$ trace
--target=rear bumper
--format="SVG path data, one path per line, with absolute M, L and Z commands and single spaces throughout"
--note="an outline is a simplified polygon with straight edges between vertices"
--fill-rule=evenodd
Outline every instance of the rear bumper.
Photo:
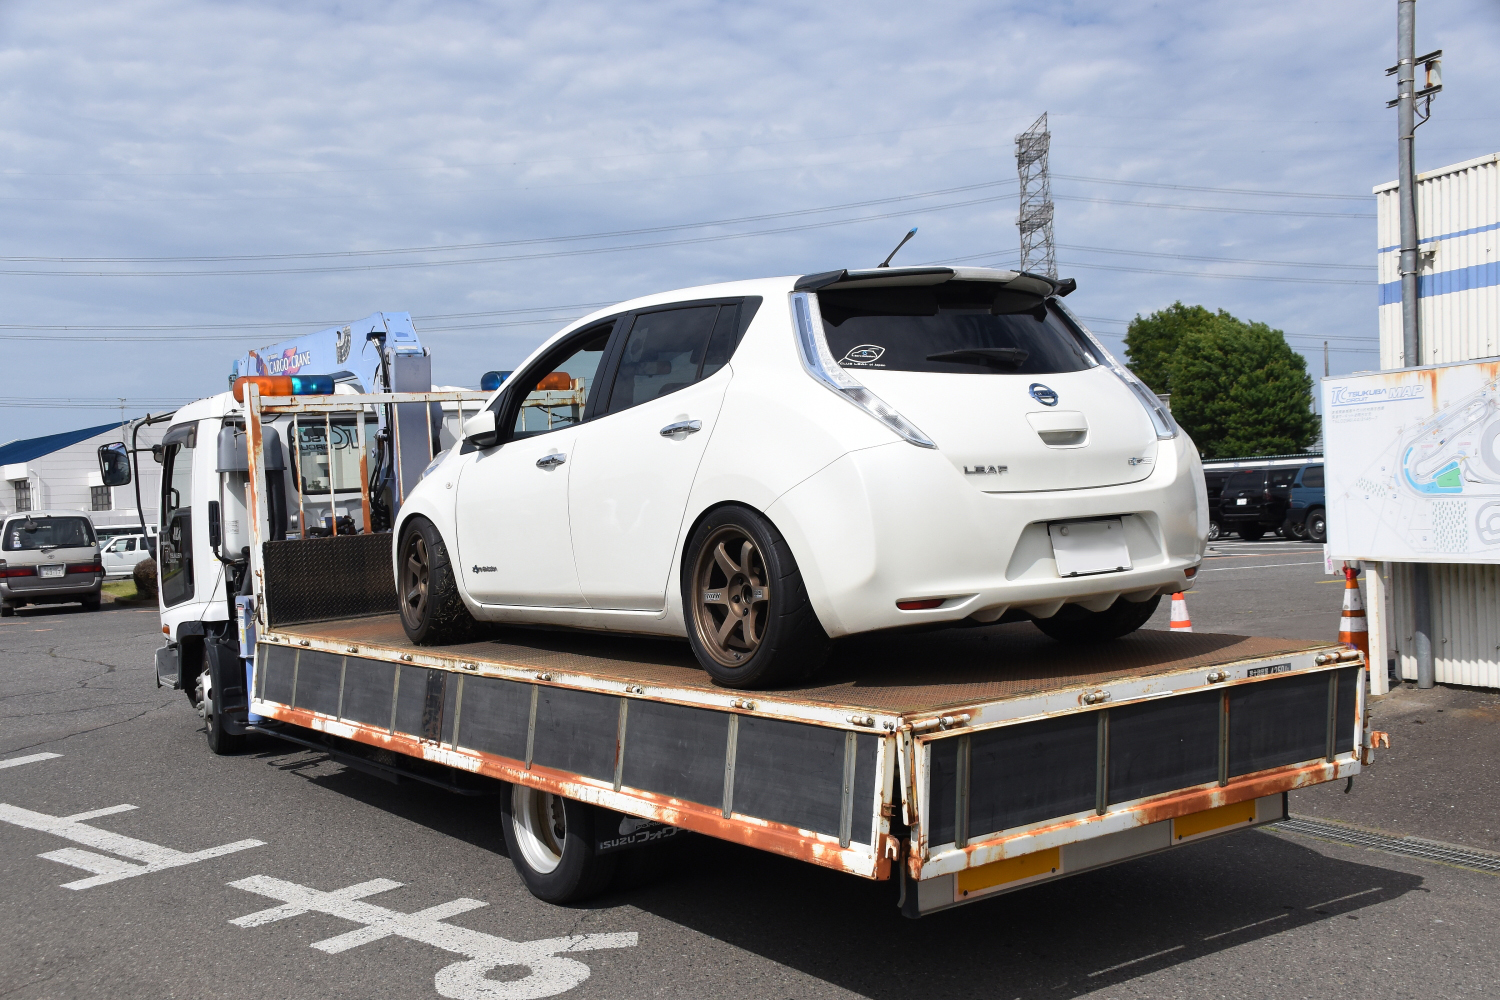
M 7 582 L 0 582 L 0 599 L 16 602 L 39 603 L 56 603 L 74 600 L 100 592 L 104 577 L 102 573 L 72 574 L 56 581 L 38 582 L 31 586 L 15 586 Z
M 1162 444 L 1152 476 L 1138 482 L 1096 489 L 1026 493 L 985 493 L 964 480 L 943 454 L 898 443 L 850 453 L 788 492 L 766 511 L 790 543 L 824 628 L 832 636 L 929 623 L 997 620 L 1009 610 L 1047 618 L 1068 602 L 1101 611 L 1118 599 L 1141 601 L 1186 587 L 1186 570 L 1200 563 L 1208 526 L 1208 509 L 1194 482 L 1196 457 L 1184 438 Z M 1133 568 L 1124 571 L 1072 578 L 1058 577 L 1046 524 L 1053 521 L 1118 516 L 1123 522 Z M 940 607 L 914 611 L 900 610 L 897 602 L 941 597 Z

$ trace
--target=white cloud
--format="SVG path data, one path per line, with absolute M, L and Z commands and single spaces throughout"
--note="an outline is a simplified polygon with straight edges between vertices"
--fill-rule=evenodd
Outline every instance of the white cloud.
M 1357 194 L 1394 175 L 1393 82 L 1394 4 L 1009 4 L 756 4 L 142 3 L 11 3 L 0 9 L 0 255 L 139 257 L 316 252 L 495 241 L 628 229 L 832 205 L 1014 177 L 1013 136 L 1043 110 L 1051 112 L 1054 173 L 1162 183 Z M 1016 247 L 1013 201 L 937 213 L 918 209 L 982 193 L 864 210 L 870 215 L 909 207 L 910 216 L 774 236 L 599 255 L 401 270 L 150 278 L 0 275 L 5 324 L 152 325 L 349 319 L 387 308 L 429 315 L 599 301 L 726 278 L 875 263 L 912 223 L 922 230 L 899 260 L 932 260 Z M 1057 180 L 1059 244 L 1250 259 L 1372 264 L 1374 221 L 1147 209 L 1070 200 L 1063 196 L 1304 211 L 1373 212 L 1373 205 L 1121 187 Z M 13 364 L 0 367 L 0 396 L 193 397 L 220 389 L 231 357 L 281 332 L 231 342 L 4 341 Z M 1374 338 L 1374 288 L 1142 274 L 1079 267 L 1074 307 L 1084 315 L 1123 319 L 1182 298 L 1278 325 L 1311 353 L 1322 336 Z M 1419 48 L 1445 48 L 1446 88 L 1418 142 L 1421 168 L 1494 152 L 1500 18 L 1486 0 L 1456 1 L 1419 10 Z M 439 380 L 472 384 L 484 369 L 509 366 L 552 327 L 429 332 Z M 0 440 L 97 422 L 99 413 L 0 408 Z M 1061 251 L 1063 263 L 1291 275 L 1281 269 Z M 0 270 L 180 270 L 340 263 L 323 259 L 269 264 L 0 264 Z M 1335 353 L 1334 371 L 1374 366 L 1374 354 Z

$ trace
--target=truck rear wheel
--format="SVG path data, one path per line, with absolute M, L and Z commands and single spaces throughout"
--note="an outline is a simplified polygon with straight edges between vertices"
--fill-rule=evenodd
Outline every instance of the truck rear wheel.
M 586 899 L 607 889 L 615 870 L 617 854 L 600 855 L 595 852 L 594 810 L 586 804 L 516 783 L 501 798 L 502 825 L 509 856 L 531 893 L 546 902 L 567 903 Z
M 401 538 L 397 571 L 398 602 L 404 631 L 411 641 L 419 645 L 437 645 L 465 641 L 477 631 L 477 623 L 462 601 L 447 548 L 435 526 L 424 518 L 414 517 L 406 526 Z
M 716 682 L 731 688 L 763 688 L 809 678 L 827 658 L 831 643 L 816 615 L 791 550 L 776 528 L 754 511 L 733 505 L 713 510 L 696 529 L 688 543 L 682 578 L 682 596 L 689 640 L 697 660 Z
M 1051 618 L 1032 619 L 1036 627 L 1050 637 L 1063 642 L 1084 643 L 1113 640 L 1137 630 L 1151 618 L 1160 603 L 1161 596 L 1157 595 L 1146 601 L 1137 603 L 1120 598 L 1104 611 L 1092 612 L 1075 605 L 1067 605 Z

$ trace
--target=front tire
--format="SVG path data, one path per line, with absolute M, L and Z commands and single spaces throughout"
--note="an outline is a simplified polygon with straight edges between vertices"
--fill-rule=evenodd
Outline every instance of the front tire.
M 545 902 L 564 903 L 580 901 L 605 890 L 614 874 L 617 856 L 595 854 L 594 810 L 586 804 L 516 783 L 501 798 L 502 827 L 509 856 L 531 893 Z
M 424 518 L 414 517 L 407 525 L 401 537 L 397 570 L 398 604 L 405 633 L 412 642 L 419 645 L 439 645 L 460 642 L 472 637 L 478 631 L 478 624 L 462 601 L 447 547 L 435 526 Z
M 681 582 L 683 604 L 689 640 L 700 665 L 721 685 L 734 688 L 763 688 L 810 678 L 827 658 L 831 643 L 815 613 L 790 547 L 774 526 L 756 512 L 740 506 L 725 506 L 712 511 L 696 528 L 687 546 Z
M 1059 641 L 1073 643 L 1089 643 L 1113 640 L 1137 630 L 1151 618 L 1160 603 L 1161 596 L 1157 595 L 1146 601 L 1138 603 L 1119 598 L 1106 611 L 1092 612 L 1076 605 L 1066 605 L 1053 617 L 1033 620 L 1033 624 L 1046 635 Z
M 196 700 L 195 706 L 204 720 L 206 737 L 210 750 L 216 755 L 233 755 L 243 750 L 248 738 L 243 735 L 232 735 L 225 730 L 223 723 L 222 683 L 214 675 L 205 643 L 198 646 L 203 651 L 195 694 Z

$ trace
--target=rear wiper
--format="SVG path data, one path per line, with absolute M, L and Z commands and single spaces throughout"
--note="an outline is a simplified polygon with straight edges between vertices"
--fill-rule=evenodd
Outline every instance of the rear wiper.
M 1019 368 L 1029 358 L 1029 351 L 1018 348 L 979 347 L 944 352 L 928 355 L 926 360 L 931 361 L 974 364 L 996 368 L 1011 369 Z

